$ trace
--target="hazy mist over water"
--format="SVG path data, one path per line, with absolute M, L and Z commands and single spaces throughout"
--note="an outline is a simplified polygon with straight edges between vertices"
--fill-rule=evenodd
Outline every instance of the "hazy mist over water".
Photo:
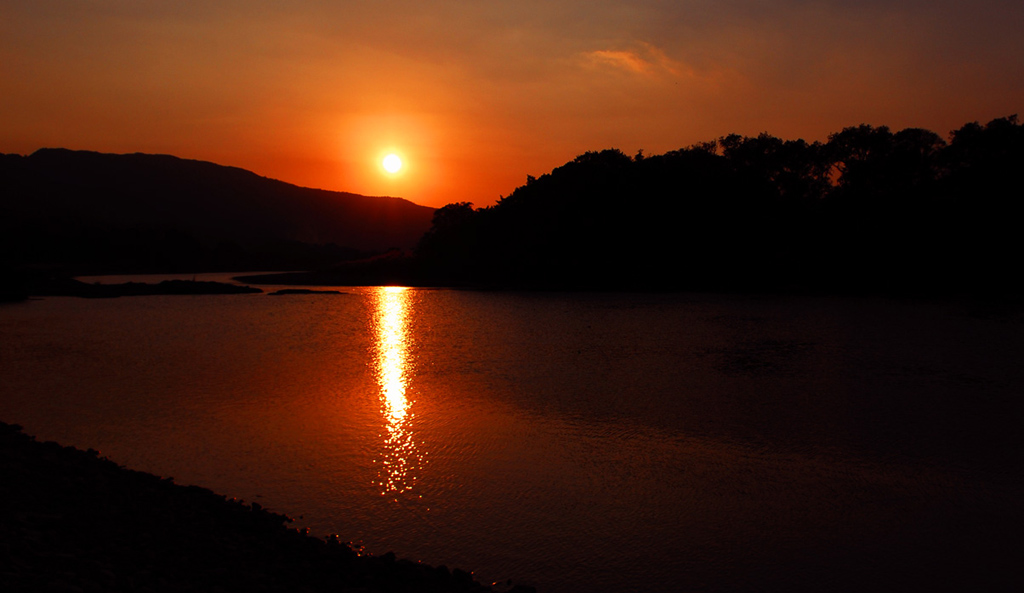
M 502 293 L 416 289 L 350 288 L 342 295 L 148 297 L 109 299 L 50 298 L 0 307 L 0 420 L 22 424 L 29 435 L 96 450 L 119 463 L 245 499 L 294 516 L 298 525 L 365 545 L 366 550 L 473 570 L 483 582 L 512 578 L 547 590 L 662 591 L 771 587 L 794 581 L 834 590 L 897 565 L 907 587 L 926 579 L 955 586 L 1003 576 L 1022 555 L 1015 541 L 1021 527 L 1024 322 L 1019 313 L 988 307 L 874 299 L 689 295 Z

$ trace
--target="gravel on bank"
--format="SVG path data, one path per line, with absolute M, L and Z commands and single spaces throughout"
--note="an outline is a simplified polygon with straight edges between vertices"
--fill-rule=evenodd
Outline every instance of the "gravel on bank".
M 172 480 L 123 468 L 92 450 L 83 451 L 51 442 L 39 443 L 16 426 L 0 422 L 0 592 L 31 591 L 73 593 L 110 592 L 230 592 L 234 591 L 343 592 L 480 592 L 492 590 L 475 581 L 470 573 L 398 559 L 390 553 L 379 556 L 359 555 L 336 537 L 321 539 L 288 527 L 289 518 L 197 487 L 176 485 Z M 518 585 L 506 590 L 527 593 L 534 589 Z

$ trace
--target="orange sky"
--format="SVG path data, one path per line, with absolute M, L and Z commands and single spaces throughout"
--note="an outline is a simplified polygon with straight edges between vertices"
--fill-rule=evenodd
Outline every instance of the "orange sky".
M 458 200 L 487 205 L 524 182 L 527 174 L 540 175 L 585 151 L 612 147 L 655 154 L 734 132 L 823 140 L 828 133 L 859 123 L 931 129 L 943 135 L 960 125 L 1024 111 L 1024 4 L 1018 0 L 934 1 L 693 0 L 617 2 L 597 0 L 308 1 L 0 0 L 0 152 L 27 154 L 42 147 L 171 154 L 236 166 L 301 185 L 376 195 L 395 195 L 434 207 Z M 390 150 L 401 155 L 407 166 L 401 175 L 386 176 L 379 161 Z

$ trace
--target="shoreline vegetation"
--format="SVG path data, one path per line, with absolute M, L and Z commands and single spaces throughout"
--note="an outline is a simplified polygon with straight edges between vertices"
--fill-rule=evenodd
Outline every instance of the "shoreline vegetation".
M 7 591 L 142 591 L 179 591 L 399 592 L 478 593 L 494 590 L 475 581 L 470 573 L 395 558 L 395 554 L 360 555 L 336 536 L 317 538 L 286 525 L 291 519 L 260 506 L 221 496 L 202 487 L 175 485 L 172 479 L 122 468 L 93 450 L 84 451 L 50 442 L 39 442 L 22 432 L 21 427 L 0 422 L 0 559 L 0 589 Z M 512 593 L 531 593 L 534 588 L 508 583 L 500 589 Z

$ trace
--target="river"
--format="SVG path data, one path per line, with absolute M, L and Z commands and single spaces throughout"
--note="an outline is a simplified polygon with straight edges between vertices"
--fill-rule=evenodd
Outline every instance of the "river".
M 991 306 L 864 298 L 674 294 L 515 293 L 360 287 L 335 295 L 160 296 L 110 299 L 47 298 L 0 307 L 0 418 L 42 439 L 98 450 L 125 466 L 196 484 L 288 514 L 314 534 L 336 533 L 366 550 L 472 570 L 483 583 L 514 581 L 550 591 L 823 590 L 884 586 L 889 589 L 1001 585 L 1021 559 L 1024 402 L 1024 320 L 1019 311 Z

